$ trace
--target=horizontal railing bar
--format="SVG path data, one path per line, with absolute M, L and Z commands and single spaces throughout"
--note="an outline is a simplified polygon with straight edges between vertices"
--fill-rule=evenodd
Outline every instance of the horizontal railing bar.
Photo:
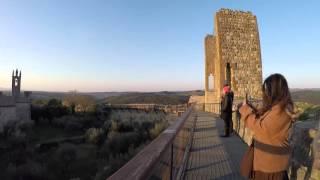
M 187 167 L 190 151 L 192 147 L 193 143 L 193 139 L 195 127 L 196 126 L 197 116 L 195 116 L 193 122 L 193 126 L 191 132 L 189 141 L 185 149 L 187 150 L 184 152 L 184 156 L 183 159 L 182 164 L 178 172 L 177 178 L 175 179 L 180 180 L 184 179 L 186 167 Z
M 112 180 L 116 180 L 129 179 L 135 180 L 146 179 L 150 176 L 155 165 L 159 162 L 161 157 L 170 146 L 173 142 L 176 136 L 181 129 L 183 125 L 189 117 L 193 109 L 193 106 L 190 106 L 186 112 L 182 114 L 182 116 L 178 118 L 175 122 L 159 135 L 159 136 L 143 149 L 133 158 L 116 172 L 107 179 Z

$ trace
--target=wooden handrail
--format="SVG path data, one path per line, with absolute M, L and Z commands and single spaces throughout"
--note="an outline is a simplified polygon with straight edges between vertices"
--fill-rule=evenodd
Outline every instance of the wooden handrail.
M 170 126 L 164 131 L 154 140 L 147 146 L 143 149 L 133 158 L 116 172 L 107 179 L 110 180 L 121 180 L 128 179 L 133 180 L 148 179 L 151 175 L 152 171 L 156 165 L 160 160 L 162 156 L 172 145 L 175 138 L 181 129 L 193 110 L 193 106 L 192 106 L 180 117 Z

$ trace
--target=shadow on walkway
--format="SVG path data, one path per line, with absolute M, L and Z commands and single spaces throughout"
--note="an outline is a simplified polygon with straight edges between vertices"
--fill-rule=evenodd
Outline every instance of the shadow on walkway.
M 184 179 L 221 179 L 234 180 L 241 179 L 239 172 L 239 163 L 245 150 L 246 150 L 247 146 L 238 136 L 234 135 L 228 138 L 222 138 L 218 135 L 221 134 L 223 130 L 223 121 L 221 120 L 215 115 L 211 113 L 203 112 L 198 112 L 198 118 L 196 124 L 196 130 L 194 134 L 193 142 L 189 157 L 186 171 Z

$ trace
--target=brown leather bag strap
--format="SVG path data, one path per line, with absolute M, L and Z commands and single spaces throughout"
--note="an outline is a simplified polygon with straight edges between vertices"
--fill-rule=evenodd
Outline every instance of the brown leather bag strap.
M 255 148 L 260 150 L 266 152 L 273 154 L 280 155 L 285 155 L 290 154 L 291 151 L 289 147 L 283 147 L 277 146 L 266 144 L 256 140 L 254 140 L 254 146 Z

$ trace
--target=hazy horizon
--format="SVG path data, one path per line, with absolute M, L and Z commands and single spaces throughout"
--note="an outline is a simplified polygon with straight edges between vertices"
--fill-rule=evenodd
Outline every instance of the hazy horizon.
M 221 8 L 228 8 L 246 11 L 250 11 L 257 16 L 260 37 L 263 73 L 264 78 L 273 73 L 281 73 L 287 78 L 290 88 L 320 88 L 320 74 L 318 69 L 320 65 L 317 54 L 320 38 L 317 34 L 320 27 L 318 20 L 317 13 L 320 2 L 314 1 L 303 2 L 283 1 L 279 2 L 275 1 L 213 1 L 209 0 L 199 1 L 166 0 L 153 2 L 145 0 L 130 1 L 126 0 L 118 1 L 114 0 L 106 1 L 49 1 L 33 0 L 29 1 L 7 0 L 0 2 L 0 22 L 2 26 L 0 30 L 0 88 L 10 89 L 12 70 L 17 68 L 22 71 L 22 89 L 34 91 L 67 92 L 71 90 L 76 90 L 80 92 L 138 92 L 181 91 L 199 90 L 204 89 L 204 36 L 213 33 L 214 24 L 213 14 Z
M 78 93 L 150 93 L 167 92 L 182 92 L 199 91 L 204 91 L 204 89 L 200 89 L 184 90 L 177 90 L 169 91 L 165 90 L 157 91 L 80 91 L 76 90 L 58 91 L 53 91 L 39 90 L 25 89 L 21 89 L 22 93 L 24 91 L 39 92 L 56 93 L 70 93 L 75 91 Z M 320 88 L 290 88 L 290 90 L 314 90 L 319 91 L 320 89 Z M 0 91 L 7 92 L 11 93 L 11 89 L 9 88 L 4 88 L 0 87 Z

